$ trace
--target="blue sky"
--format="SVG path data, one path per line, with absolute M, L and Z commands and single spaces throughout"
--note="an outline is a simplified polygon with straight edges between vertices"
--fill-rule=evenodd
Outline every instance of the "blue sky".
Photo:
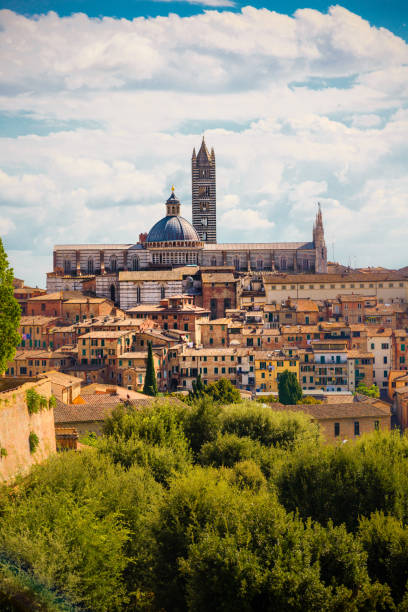
M 407 10 L 404 2 L 355 1 L 333 6 L 321 1 L 306 5 L 292 2 L 244 3 L 232 0 L 207 0 L 207 5 L 196 2 L 68 2 L 7 0 L 0 11 L 0 231 L 16 273 L 30 283 L 45 286 L 45 273 L 52 269 L 52 245 L 64 243 L 134 242 L 163 215 L 165 199 L 173 182 L 183 205 L 182 214 L 191 219 L 190 153 L 205 131 L 207 143 L 215 148 L 217 163 L 218 235 L 220 241 L 310 240 L 317 201 L 322 202 L 329 256 L 344 263 L 401 267 L 408 264 L 407 228 L 408 88 Z
M 170 13 L 175 13 L 184 17 L 197 14 L 208 8 L 205 1 L 195 0 L 191 2 L 185 1 L 172 2 L 129 0 L 93 0 L 34 0 L 3 0 L 2 7 L 23 14 L 32 15 L 54 11 L 61 16 L 68 16 L 73 13 L 82 12 L 92 17 L 108 16 L 112 17 L 130 19 L 141 16 L 149 17 L 166 16 Z M 408 32 L 408 9 L 406 0 L 351 0 L 340 3 L 344 7 L 368 20 L 373 26 L 384 27 L 407 40 Z M 239 11 L 242 7 L 250 4 L 257 8 L 264 8 L 291 16 L 298 8 L 312 8 L 325 13 L 332 4 L 322 0 L 318 1 L 302 2 L 279 0 L 271 2 L 242 2 L 238 0 L 214 0 L 217 10 Z M 207 0 L 210 7 L 212 0 Z

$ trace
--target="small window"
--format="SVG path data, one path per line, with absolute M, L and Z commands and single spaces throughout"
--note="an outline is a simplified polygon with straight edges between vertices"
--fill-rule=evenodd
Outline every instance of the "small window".
M 359 436 L 360 434 L 360 430 L 359 421 L 354 421 L 354 434 L 355 436 Z
M 340 435 L 340 424 L 339 422 L 335 422 L 334 425 L 334 436 L 337 437 Z
M 375 420 L 374 423 L 374 429 L 377 431 L 379 431 L 379 420 Z

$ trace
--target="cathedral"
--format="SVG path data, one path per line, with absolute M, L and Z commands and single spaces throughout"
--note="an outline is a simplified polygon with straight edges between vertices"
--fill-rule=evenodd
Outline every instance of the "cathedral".
M 185 292 L 188 284 L 192 285 L 201 267 L 218 269 L 227 266 L 239 273 L 261 272 L 310 273 L 327 273 L 327 252 L 325 244 L 322 214 L 319 204 L 311 242 L 235 243 L 217 243 L 216 204 L 216 167 L 214 150 L 208 151 L 204 137 L 199 150 L 192 153 L 192 224 L 181 215 L 181 204 L 172 188 L 171 194 L 166 203 L 166 215 L 152 227 L 147 234 L 141 234 L 136 244 L 107 244 L 55 245 L 53 255 L 53 271 L 47 275 L 47 291 L 74 290 L 93 292 L 98 296 L 110 298 L 125 309 L 143 302 L 157 303 L 161 298 Z

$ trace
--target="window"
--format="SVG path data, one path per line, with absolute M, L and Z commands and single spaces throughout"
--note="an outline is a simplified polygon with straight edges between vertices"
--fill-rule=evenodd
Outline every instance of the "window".
M 165 297 L 165 288 L 163 285 L 160 290 L 161 298 L 162 299 L 166 298 Z
M 334 425 L 334 436 L 337 437 L 340 435 L 340 424 L 339 422 L 335 422 Z
M 138 271 L 139 269 L 139 257 L 135 256 L 132 260 L 132 270 L 134 271 Z
M 203 217 L 202 219 L 201 217 L 201 223 L 203 226 L 207 226 L 208 224 L 208 219 L 207 217 Z
M 359 421 L 354 421 L 354 434 L 355 436 L 359 436 L 360 434 L 360 430 Z
M 377 432 L 379 429 L 379 420 L 375 420 L 374 423 L 374 428 Z
M 218 374 L 218 367 L 214 367 L 214 374 Z
M 136 300 L 139 304 L 141 300 L 141 289 L 140 287 L 136 287 Z
M 207 240 L 207 232 L 203 232 L 202 235 L 202 240 L 205 241 Z
M 115 256 L 111 256 L 110 261 L 110 271 L 112 272 L 116 272 L 117 270 L 117 260 Z
M 387 364 L 387 356 L 384 356 L 383 361 L 384 364 Z
M 87 270 L 88 274 L 93 274 L 94 270 L 94 262 L 92 258 L 89 258 L 87 264 Z

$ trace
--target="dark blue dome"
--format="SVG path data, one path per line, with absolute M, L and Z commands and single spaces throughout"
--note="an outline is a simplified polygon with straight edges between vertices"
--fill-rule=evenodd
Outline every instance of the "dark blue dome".
M 195 229 L 187 220 L 179 216 L 176 215 L 172 216 L 166 216 L 155 224 L 150 231 L 145 242 L 187 241 L 200 241 L 199 237 Z

